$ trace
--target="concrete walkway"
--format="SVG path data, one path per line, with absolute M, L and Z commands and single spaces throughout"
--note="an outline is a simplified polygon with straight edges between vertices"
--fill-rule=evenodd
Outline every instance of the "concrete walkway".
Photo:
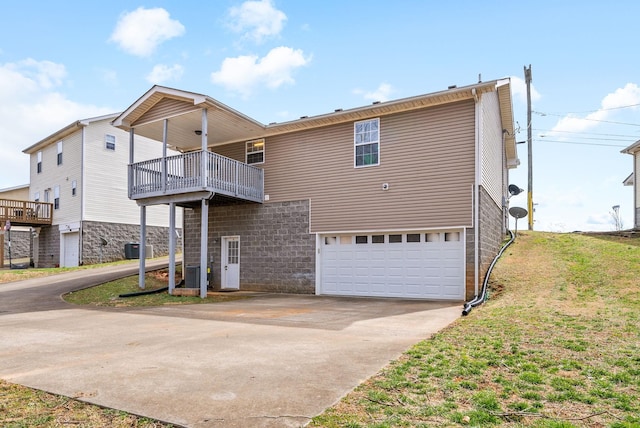
M 189 427 L 300 427 L 400 355 L 413 344 L 432 335 L 458 318 L 461 313 L 461 304 L 399 300 L 268 294 L 226 303 L 146 308 L 97 309 L 68 305 L 59 298 L 60 293 L 99 280 L 97 269 L 40 279 L 0 285 L 0 379 Z

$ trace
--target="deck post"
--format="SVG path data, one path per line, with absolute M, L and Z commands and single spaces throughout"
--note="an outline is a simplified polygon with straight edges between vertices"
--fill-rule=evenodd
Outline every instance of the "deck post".
M 167 180 L 167 154 L 168 132 L 168 119 L 163 119 L 163 144 L 162 153 L 161 176 L 161 186 L 163 193 L 166 192 Z
M 200 270 L 200 298 L 207 298 L 207 260 L 208 256 L 207 252 L 208 234 L 208 221 L 209 201 L 206 199 L 202 199 L 201 204 L 201 227 Z
M 200 160 L 201 164 L 201 185 L 204 189 L 208 184 L 207 181 L 207 167 L 208 157 L 206 156 L 208 141 L 208 133 L 207 128 L 208 126 L 207 109 L 203 107 L 202 111 L 201 136 L 201 149 L 202 151 Z
M 2 224 L 2 233 L 0 233 L 0 268 L 4 268 L 4 224 Z
M 176 239 L 175 228 L 176 218 L 175 203 L 173 202 L 169 204 L 170 213 L 169 230 L 169 273 L 168 292 L 171 296 L 175 287 L 175 274 L 176 266 L 175 259 Z
M 133 177 L 133 173 L 132 166 L 134 162 L 134 128 L 131 128 L 129 132 L 129 156 L 128 179 L 128 196 L 130 200 L 132 195 Z M 84 191 L 83 194 L 84 196 Z
M 139 254 L 139 289 L 145 289 L 145 267 L 146 253 L 145 249 L 146 239 L 146 206 L 141 204 L 140 209 L 140 231 Z

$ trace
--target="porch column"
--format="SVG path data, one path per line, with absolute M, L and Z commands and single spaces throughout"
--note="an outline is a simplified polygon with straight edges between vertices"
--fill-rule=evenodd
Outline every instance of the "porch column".
M 140 231 L 139 254 L 139 289 L 145 289 L 145 274 L 146 244 L 146 206 L 141 204 L 140 209 Z
M 207 294 L 207 261 L 208 255 L 207 251 L 208 237 L 208 221 L 209 201 L 206 199 L 202 199 L 201 204 L 201 243 L 200 252 L 201 256 L 200 261 L 200 298 L 206 298 Z
M 4 230 L 5 224 L 3 223 L 2 222 L 1 227 L 2 229 L 0 235 L 0 268 L 4 268 Z
M 201 118 L 201 148 L 202 152 L 201 163 L 201 173 L 202 181 L 201 186 L 204 187 L 208 186 L 207 167 L 208 158 L 206 154 L 207 150 L 208 141 L 207 126 L 208 128 L 207 109 L 203 107 Z
M 176 218 L 175 203 L 171 202 L 169 205 L 170 212 L 169 231 L 169 276 L 168 291 L 171 296 L 175 287 L 175 271 L 176 265 L 175 260 L 176 238 L 175 222 Z
M 168 119 L 164 119 L 163 124 L 163 147 L 162 151 L 161 178 L 161 187 L 164 194 L 166 192 L 167 178 L 167 151 L 168 129 Z
M 128 196 L 130 199 L 132 194 L 133 178 L 133 171 L 131 166 L 134 162 L 134 128 L 131 128 L 129 132 L 129 156 L 128 179 Z M 83 190 L 82 195 L 84 195 L 84 184 L 83 185 Z M 84 179 L 83 182 L 84 183 Z

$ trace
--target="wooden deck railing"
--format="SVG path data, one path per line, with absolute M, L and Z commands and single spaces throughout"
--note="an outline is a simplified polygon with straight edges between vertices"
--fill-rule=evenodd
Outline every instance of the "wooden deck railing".
M 263 202 L 264 194 L 264 177 L 262 169 L 207 151 L 196 151 L 168 157 L 149 160 L 129 165 L 129 198 L 134 199 L 149 198 L 194 192 L 210 191 L 227 196 L 258 202 Z
M 0 199 L 0 222 L 4 225 L 8 219 L 12 225 L 30 226 L 45 225 L 52 225 L 53 204 L 49 203 L 6 199 Z

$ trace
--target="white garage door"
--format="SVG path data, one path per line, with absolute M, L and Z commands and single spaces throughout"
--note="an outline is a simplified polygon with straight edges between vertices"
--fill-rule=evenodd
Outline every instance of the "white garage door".
M 436 232 L 392 233 L 337 235 L 325 235 L 321 237 L 320 262 L 321 266 L 320 293 L 330 295 L 366 296 L 412 298 L 443 300 L 464 300 L 464 242 L 462 230 Z

